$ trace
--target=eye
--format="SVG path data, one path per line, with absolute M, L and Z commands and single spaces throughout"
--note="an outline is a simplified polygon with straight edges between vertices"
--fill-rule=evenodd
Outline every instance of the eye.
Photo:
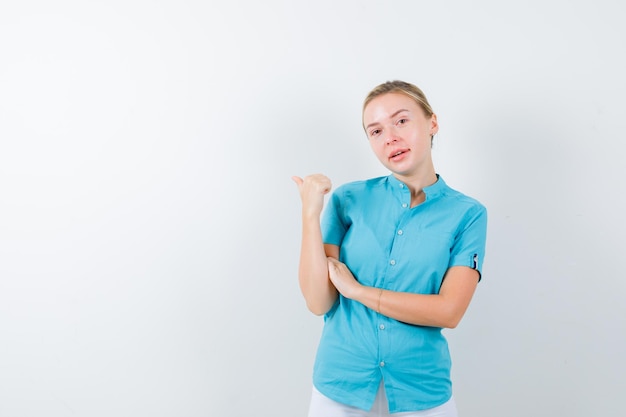
M 398 124 L 403 125 L 401 124 L 406 124 L 408 121 L 408 119 L 404 118 L 402 120 L 401 118 L 398 122 Z
M 371 131 L 370 132 L 370 136 L 372 136 L 372 137 L 377 135 L 382 131 L 379 129 L 375 129 Z

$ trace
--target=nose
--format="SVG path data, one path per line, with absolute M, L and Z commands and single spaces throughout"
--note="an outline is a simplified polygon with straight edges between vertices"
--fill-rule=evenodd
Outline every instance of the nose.
M 399 139 L 398 138 L 395 127 L 391 127 L 387 129 L 387 134 L 385 137 L 385 142 L 386 144 L 390 144 L 397 141 Z

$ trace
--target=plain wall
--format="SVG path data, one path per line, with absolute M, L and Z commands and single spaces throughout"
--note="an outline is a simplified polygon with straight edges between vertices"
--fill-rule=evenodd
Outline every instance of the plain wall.
M 323 320 L 307 311 L 297 284 L 301 202 L 290 176 L 324 172 L 337 184 L 387 174 L 371 153 L 360 124 L 362 99 L 373 86 L 391 79 L 403 79 L 423 87 L 439 117 L 440 127 L 433 150 L 437 170 L 448 184 L 482 201 L 489 210 L 488 244 L 482 282 L 460 327 L 449 332 L 456 402 L 463 417 L 621 415 L 623 406 L 626 336 L 623 266 L 626 229 L 624 138 L 626 124 L 623 4 L 617 1 L 298 1 L 65 1 L 7 1 L 0 3 L 0 416 L 305 416 L 310 393 L 312 365 Z

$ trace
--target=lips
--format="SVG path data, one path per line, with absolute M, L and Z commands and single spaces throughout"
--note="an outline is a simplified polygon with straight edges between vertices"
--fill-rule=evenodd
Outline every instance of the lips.
M 396 149 L 388 154 L 388 158 L 391 159 L 391 160 L 400 158 L 403 155 L 409 151 L 409 149 Z

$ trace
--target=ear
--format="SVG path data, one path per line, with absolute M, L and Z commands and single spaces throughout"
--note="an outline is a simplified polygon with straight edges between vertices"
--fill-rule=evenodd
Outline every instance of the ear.
M 430 129 L 430 135 L 433 136 L 438 132 L 439 127 L 436 114 L 433 113 L 431 117 L 430 124 L 431 122 Z

